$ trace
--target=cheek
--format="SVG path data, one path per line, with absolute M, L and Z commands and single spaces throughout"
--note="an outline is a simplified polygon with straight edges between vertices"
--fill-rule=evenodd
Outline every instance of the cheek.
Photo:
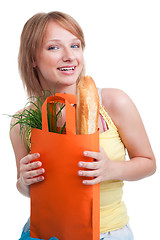
M 45 67 L 49 68 L 52 67 L 57 67 L 57 64 L 59 60 L 60 59 L 54 56 L 49 56 L 51 57 L 47 57 L 46 60 L 45 58 L 43 62 Z
M 55 54 L 54 52 L 54 54 L 49 52 L 43 52 L 43 53 L 39 55 L 38 64 L 40 67 L 44 68 L 57 67 L 57 64 L 60 59 L 60 55 L 59 54 Z
M 83 54 L 84 53 L 82 53 L 78 55 L 77 58 L 79 65 L 83 68 L 84 61 Z
M 47 58 L 44 54 L 43 56 L 41 55 L 38 60 L 37 62 L 37 66 L 41 75 L 44 77 L 42 78 L 46 78 L 50 77 L 51 74 L 53 74 L 53 70 L 55 69 L 57 65 L 55 59 L 48 57 Z

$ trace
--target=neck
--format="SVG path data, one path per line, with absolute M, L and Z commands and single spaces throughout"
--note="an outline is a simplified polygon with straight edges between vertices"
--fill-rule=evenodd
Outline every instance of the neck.
M 50 90 L 52 95 L 54 95 L 54 90 L 56 94 L 57 93 L 64 93 L 76 95 L 77 93 L 76 87 L 76 83 L 72 84 L 74 85 L 66 85 L 56 84 L 52 86 L 48 87 L 44 87 L 43 89 L 48 90 Z
M 68 86 L 63 86 L 65 85 L 61 86 L 60 85 L 58 86 L 57 84 L 56 88 L 56 91 L 54 92 L 59 93 L 64 93 L 76 95 L 77 94 L 76 89 L 76 84 L 75 84 Z

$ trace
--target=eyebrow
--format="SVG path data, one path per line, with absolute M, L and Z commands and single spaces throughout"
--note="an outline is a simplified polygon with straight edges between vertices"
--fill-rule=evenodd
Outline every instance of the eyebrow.
M 45 43 L 54 42 L 61 42 L 61 40 L 59 39 L 52 39 L 48 41 Z M 79 41 L 81 40 L 77 38 L 73 38 L 71 41 L 71 42 L 76 40 L 77 41 L 78 40 Z

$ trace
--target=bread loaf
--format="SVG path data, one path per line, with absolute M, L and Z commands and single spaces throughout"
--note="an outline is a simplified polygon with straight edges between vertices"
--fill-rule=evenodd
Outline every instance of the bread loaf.
M 76 130 L 77 134 L 91 134 L 97 131 L 98 130 L 98 126 L 99 106 L 99 98 L 96 86 L 94 80 L 89 76 L 85 76 L 80 79 L 80 80 L 77 86 L 77 100 L 76 119 Z

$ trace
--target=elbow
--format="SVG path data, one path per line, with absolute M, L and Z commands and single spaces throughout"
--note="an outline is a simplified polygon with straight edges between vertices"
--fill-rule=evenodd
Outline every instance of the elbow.
M 155 162 L 155 165 L 153 169 L 152 176 L 155 172 L 156 174 L 157 167 Z
M 155 158 L 151 158 L 153 159 L 150 159 L 152 164 L 151 163 L 150 172 L 150 176 L 156 173 L 157 167 L 156 163 L 156 159 Z

